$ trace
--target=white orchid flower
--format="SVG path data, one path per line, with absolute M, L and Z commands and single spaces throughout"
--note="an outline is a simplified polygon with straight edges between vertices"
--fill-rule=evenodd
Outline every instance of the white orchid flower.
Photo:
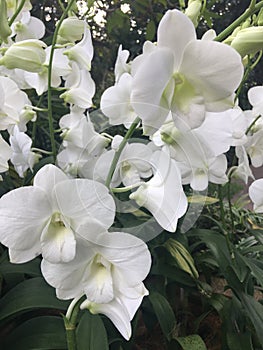
M 223 153 L 228 151 L 233 142 L 233 136 L 232 121 L 229 115 L 222 112 L 223 113 L 207 113 L 207 117 L 201 126 L 193 130 L 180 131 L 175 125 L 174 121 L 170 119 L 162 126 L 158 132 L 153 135 L 153 141 L 159 146 L 163 146 L 165 149 L 168 148 L 172 158 L 176 161 L 181 172 L 183 184 L 190 184 L 194 190 L 201 191 L 206 189 L 209 181 L 220 184 L 226 182 L 227 178 L 225 173 L 227 169 L 227 163 L 226 158 Z
M 16 35 L 15 40 L 16 42 L 28 39 L 40 39 L 44 37 L 45 31 L 45 26 L 44 24 L 39 18 L 31 16 L 29 11 L 23 11 L 20 20 L 14 22 L 11 28 L 12 28 L 13 32 L 13 36 Z
M 97 159 L 104 151 L 109 142 L 109 140 L 95 131 L 93 125 L 88 116 L 85 115 L 83 110 L 76 107 L 71 109 L 71 113 L 64 116 L 60 119 L 60 126 L 62 129 L 63 145 L 65 148 L 59 153 L 57 158 L 58 164 L 65 172 L 74 176 L 78 175 L 83 176 L 83 168 L 87 163 Z
M 147 145 L 140 143 L 127 143 L 121 154 L 111 181 L 111 187 L 117 187 L 122 183 L 126 186 L 130 186 L 139 183 L 143 179 L 152 176 L 152 166 L 151 162 L 152 152 L 151 148 Z M 84 166 L 83 173 L 85 177 L 94 179 L 100 182 L 105 183 L 108 172 L 114 156 L 122 139 L 123 138 L 118 135 L 114 137 L 112 144 L 112 149 L 102 153 L 95 164 L 91 167 L 89 162 Z
M 27 169 L 33 170 L 34 164 L 38 161 L 39 157 L 38 155 L 31 151 L 32 141 L 30 137 L 26 134 L 24 132 L 20 132 L 17 126 L 15 126 L 13 131 L 13 135 L 10 136 L 10 143 L 12 151 L 11 161 L 20 177 L 23 178 L 25 173 Z
M 71 261 L 75 257 L 77 241 L 76 227 L 85 222 L 88 224 L 91 217 L 101 222 L 105 229 L 112 225 L 115 214 L 115 207 L 113 199 L 109 194 L 107 188 L 101 184 L 94 181 L 83 179 L 69 179 L 60 169 L 50 164 L 40 169 L 35 177 L 33 186 L 22 187 L 11 191 L 4 195 L 0 200 L 0 241 L 9 248 L 10 261 L 20 263 L 28 261 L 41 253 L 45 259 L 55 263 Z
M 115 85 L 105 90 L 101 97 L 101 104 L 100 106 L 103 113 L 109 118 L 110 124 L 115 125 L 124 124 L 126 128 L 129 128 L 132 123 L 137 116 L 137 114 L 134 110 L 131 104 L 130 99 L 132 88 L 133 77 L 128 73 L 123 73 Z
M 0 173 L 7 171 L 9 168 L 8 161 L 10 158 L 12 154 L 12 152 L 11 148 L 8 143 L 4 140 L 1 134 L 0 135 Z
M 85 23 L 84 35 L 81 41 L 70 48 L 64 51 L 64 55 L 66 55 L 70 61 L 76 62 L 79 67 L 80 70 L 88 70 L 88 72 L 91 68 L 91 63 L 93 56 L 94 52 L 93 48 L 91 35 L 90 30 L 87 24 Z
M 95 84 L 91 77 L 89 71 L 85 69 L 80 69 L 76 63 L 72 63 L 72 72 L 66 77 L 65 86 L 68 90 L 59 96 L 64 99 L 65 102 L 79 107 L 85 109 L 92 107 L 92 99 L 95 93 Z
M 132 235 L 121 232 L 106 232 L 98 222 L 93 222 L 93 226 L 89 226 L 83 225 L 78 228 L 78 235 L 88 237 L 79 247 L 78 253 L 72 261 L 68 264 L 54 264 L 43 259 L 41 266 L 42 273 L 47 282 L 56 288 L 57 298 L 64 299 L 70 299 L 84 295 L 88 298 L 82 303 L 81 308 L 88 308 L 92 314 L 102 313 L 109 317 L 127 341 L 131 335 L 131 329 L 130 322 L 142 301 L 143 296 L 149 294 L 142 282 L 149 272 L 151 263 L 151 256 L 146 244 L 140 239 Z
M 21 131 L 26 131 L 26 124 L 30 119 L 34 119 L 36 115 L 34 111 L 30 108 L 31 103 L 26 93 L 20 90 L 15 82 L 11 79 L 7 77 L 0 76 L 0 130 L 7 130 L 11 133 L 14 126 L 18 125 Z
M 130 54 L 128 50 L 124 50 L 122 49 L 122 45 L 120 45 L 118 51 L 117 58 L 115 64 L 114 71 L 115 77 L 115 81 L 118 82 L 121 76 L 125 73 L 130 73 L 131 69 L 131 63 L 127 63 L 127 61 L 129 57 Z
M 151 159 L 151 162 L 154 169 L 154 175 L 151 179 L 140 186 L 135 192 L 130 195 L 130 198 L 135 200 L 137 204 L 149 210 L 160 225 L 166 230 L 171 232 L 175 232 L 177 225 L 178 219 L 184 215 L 187 209 L 187 199 L 183 190 L 180 172 L 174 160 L 170 158 L 169 154 L 168 154 L 163 151 L 155 151 Z
M 257 179 L 250 185 L 249 190 L 249 195 L 254 205 L 253 207 L 255 212 L 262 213 L 263 213 L 263 179 Z
M 259 167 L 263 165 L 263 128 L 262 128 L 258 130 L 258 131 L 251 135 L 248 135 L 248 140 L 246 144 L 245 145 L 246 150 L 251 160 L 252 165 L 255 167 Z
M 63 132 L 61 136 L 63 137 L 63 145 L 66 147 L 70 146 L 79 148 L 82 152 L 86 151 L 91 155 L 97 156 L 101 154 L 107 145 L 109 140 L 95 131 L 93 124 L 90 120 L 88 114 L 87 116 L 83 113 L 83 109 L 75 108 L 71 108 L 71 112 L 61 118 L 59 124 Z
M 159 25 L 157 35 L 157 48 L 140 60 L 140 66 L 135 70 L 131 99 L 131 103 L 134 109 L 142 119 L 145 133 L 150 134 L 162 125 L 170 111 L 177 127 L 181 129 L 199 127 L 204 120 L 206 111 L 219 112 L 231 108 L 234 104 L 234 92 L 241 82 L 243 73 L 243 67 L 240 55 L 228 45 L 208 40 L 197 40 L 194 26 L 189 18 L 178 10 L 169 10 L 163 17 Z
M 242 180 L 246 184 L 248 183 L 248 179 L 249 177 L 253 179 L 255 179 L 250 167 L 249 162 L 248 156 L 246 150 L 244 146 L 238 146 L 236 147 L 235 148 L 235 153 L 238 159 L 238 165 L 231 168 L 233 173 L 233 176 L 238 178 Z

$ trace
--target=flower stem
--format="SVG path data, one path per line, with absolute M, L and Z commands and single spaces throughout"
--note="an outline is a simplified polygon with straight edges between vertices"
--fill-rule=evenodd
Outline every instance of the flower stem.
M 253 0 L 250 5 L 246 11 L 232 23 L 213 40 L 221 42 L 222 41 L 231 34 L 234 30 L 236 28 L 243 22 L 252 15 L 260 10 L 263 6 L 263 1 L 258 2 L 260 3 L 255 4 L 254 5 Z
M 111 192 L 116 193 L 123 193 L 128 191 L 132 191 L 131 190 L 140 186 L 145 183 L 143 182 L 139 183 L 137 183 L 129 186 L 118 188 L 111 188 Z
M 75 333 L 78 316 L 80 304 L 83 302 L 84 296 L 80 296 L 82 297 L 75 298 L 71 303 L 68 308 L 68 310 L 66 314 L 66 316 L 64 316 L 64 326 L 65 326 L 67 342 L 68 350 L 77 350 L 76 338 Z
M 63 21 L 66 17 L 70 9 L 75 2 L 75 0 L 71 0 L 68 4 L 66 8 L 56 26 L 56 27 L 52 41 L 49 63 L 48 68 L 48 96 L 47 94 L 48 102 L 48 112 L 49 130 L 51 145 L 52 152 L 55 163 L 56 157 L 56 146 L 54 134 L 53 120 L 52 103 L 52 67 L 55 49 L 58 33 Z
M 17 8 L 15 12 L 11 18 L 8 23 L 10 27 L 11 27 L 11 26 L 15 20 L 16 18 L 23 8 L 26 0 L 22 0 Z
M 112 178 L 119 159 L 122 152 L 127 142 L 132 135 L 140 121 L 140 119 L 141 118 L 137 117 L 132 124 L 126 134 L 119 146 L 118 149 L 115 154 L 111 164 L 110 169 L 107 176 L 105 184 L 109 189 L 111 181 Z

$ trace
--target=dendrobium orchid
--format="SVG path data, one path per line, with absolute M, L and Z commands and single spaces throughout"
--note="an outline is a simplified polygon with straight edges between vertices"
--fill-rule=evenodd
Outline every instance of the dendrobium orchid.
M 83 295 L 87 297 L 80 307 L 89 309 L 91 313 L 102 313 L 109 317 L 121 333 L 125 339 L 129 339 L 131 335 L 131 329 L 130 322 L 141 303 L 144 296 L 149 293 L 142 282 L 149 272 L 151 261 L 151 256 L 145 243 L 135 236 L 122 232 L 112 232 L 108 233 L 98 222 L 94 221 L 87 225 L 80 226 L 77 230 L 79 235 L 87 238 L 82 241 L 78 249 L 78 253 L 72 261 L 68 264 L 61 263 L 57 264 L 52 263 L 44 259 L 41 265 L 41 269 L 44 276 L 48 283 L 55 287 L 57 295 L 60 299 L 69 299 Z
M 15 126 L 13 131 L 13 135 L 10 136 L 10 143 L 12 151 L 11 161 L 20 177 L 23 178 L 25 173 L 27 169 L 33 170 L 33 167 L 40 157 L 40 156 L 31 151 L 32 141 L 30 137 L 26 134 L 24 132 L 20 132 L 17 126 Z
M 150 134 L 161 126 L 171 111 L 176 126 L 180 129 L 193 128 L 200 126 L 205 117 L 205 111 L 218 112 L 231 108 L 234 104 L 234 92 L 240 83 L 243 75 L 243 67 L 240 55 L 233 49 L 227 45 L 209 40 L 197 40 L 194 26 L 190 19 L 178 10 L 169 10 L 163 17 L 158 28 L 156 49 L 146 56 L 141 58 L 139 67 L 135 70 L 131 98 L 131 104 L 133 108 L 142 119 L 145 133 Z
M 31 103 L 26 93 L 20 90 L 15 82 L 11 79 L 7 77 L 0 76 L 0 130 L 7 130 L 11 133 L 15 125 L 19 125 L 18 126 L 21 132 L 26 130 L 26 123 L 31 119 L 35 118 L 36 114 L 31 108 Z
M 171 232 L 175 232 L 177 225 L 178 219 L 184 215 L 187 209 L 187 199 L 183 190 L 180 172 L 174 160 L 172 160 L 168 154 L 162 151 L 155 151 L 150 161 L 153 167 L 154 175 L 150 180 L 144 183 L 134 192 L 130 196 L 130 198 L 135 200 L 138 205 L 144 207 L 150 211 L 158 223 L 166 230 Z
M 107 188 L 101 184 L 87 179 L 70 179 L 59 169 L 52 165 L 47 165 L 42 167 L 35 177 L 33 186 L 22 187 L 9 192 L 0 199 L 0 208 L 1 212 L 0 223 L 0 241 L 9 248 L 10 261 L 20 263 L 28 261 L 41 253 L 44 259 L 54 263 L 71 261 L 76 255 L 78 236 L 75 229 L 81 224 L 88 223 L 91 218 L 98 220 L 107 229 L 113 222 L 115 214 L 115 206 L 112 198 L 109 194 Z M 88 230 L 84 231 L 88 234 Z
M 10 158 L 12 154 L 12 151 L 8 143 L 3 139 L 2 135 L 0 135 L 0 173 L 7 171 L 9 167 L 8 165 L 8 161 Z
M 31 16 L 29 11 L 25 11 L 21 13 L 21 18 L 20 20 L 15 22 L 12 26 L 13 32 L 12 36 L 16 35 L 15 36 L 15 40 L 16 42 L 29 39 L 42 39 L 45 33 L 45 26 L 43 22 L 38 18 Z

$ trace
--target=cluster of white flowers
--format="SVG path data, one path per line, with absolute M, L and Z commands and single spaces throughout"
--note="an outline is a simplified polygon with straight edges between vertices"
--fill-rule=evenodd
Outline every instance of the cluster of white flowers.
M 41 268 L 45 280 L 55 288 L 59 299 L 86 297 L 80 308 L 87 308 L 93 313 L 102 313 L 108 316 L 127 340 L 131 335 L 130 323 L 144 296 L 149 293 L 142 282 L 150 271 L 151 257 L 147 245 L 139 238 L 127 233 L 108 231 L 114 222 L 116 207 L 113 197 L 114 190 L 133 190 L 129 199 L 150 212 L 161 227 L 170 232 L 176 232 L 178 220 L 187 212 L 187 198 L 182 185 L 189 184 L 193 190 L 202 191 L 208 187 L 208 183 L 223 184 L 228 181 L 226 153 L 231 146 L 235 146 L 238 165 L 233 171 L 245 180 L 253 176 L 249 166 L 249 158 L 255 167 L 263 165 L 263 123 L 259 118 L 247 132 L 254 119 L 263 114 L 263 87 L 253 87 L 248 96 L 253 109 L 243 112 L 235 102 L 235 92 L 243 78 L 243 66 L 240 54 L 229 45 L 213 41 L 213 33 L 206 33 L 201 40 L 197 39 L 194 25 L 186 15 L 177 10 L 168 10 L 159 24 L 156 43 L 145 42 L 142 54 L 128 63 L 129 53 L 120 46 L 115 67 L 115 84 L 104 92 L 101 99 L 101 109 L 112 125 L 122 124 L 128 129 L 140 118 L 144 134 L 148 136 L 148 142 L 128 142 L 119 135 L 113 137 L 96 131 L 88 113 L 95 91 L 95 85 L 90 73 L 93 54 L 91 34 L 86 22 L 75 17 L 68 17 L 63 21 L 58 33 L 56 47 L 49 47 L 41 40 L 45 33 L 44 23 L 30 15 L 31 2 L 27 1 L 11 27 L 1 31 L 0 64 L 0 130 L 7 130 L 10 136 L 9 143 L 0 136 L 0 172 L 7 172 L 9 159 L 21 178 L 40 159 L 31 147 L 33 142 L 26 133 L 26 123 L 36 121 L 36 110 L 26 93 L 27 89 L 35 89 L 37 95 L 41 95 L 49 89 L 48 78 L 51 69 L 51 88 L 63 87 L 65 91 L 60 96 L 69 106 L 69 113 L 61 117 L 59 124 L 62 131 L 62 147 L 57 157 L 58 165 L 45 165 L 35 175 L 33 185 L 17 188 L 2 196 L 0 200 L 0 242 L 8 247 L 11 262 L 18 263 L 26 262 L 41 254 L 43 258 Z M 258 211 L 263 208 L 262 179 L 250 187 L 250 195 Z M 10 19 L 16 11 L 17 1 L 1 1 L 1 18 Z M 115 166 L 109 178 L 109 172 L 115 161 Z M 48 66 L 52 58 L 52 67 Z

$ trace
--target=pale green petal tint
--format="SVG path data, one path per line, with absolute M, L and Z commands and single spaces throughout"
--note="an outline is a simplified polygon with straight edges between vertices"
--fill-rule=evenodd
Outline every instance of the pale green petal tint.
M 241 56 L 233 49 L 227 45 L 209 40 L 195 40 L 188 44 L 185 49 L 182 62 L 179 70 L 186 78 L 191 85 L 193 85 L 198 92 L 203 95 L 205 102 L 215 102 L 226 99 L 225 104 L 225 109 L 230 108 L 232 101 L 227 101 L 227 99 L 232 97 L 233 92 L 237 89 L 242 79 L 244 68 L 241 60 Z
M 43 258 L 53 263 L 66 262 L 72 261 L 75 256 L 76 252 L 76 242 L 74 233 L 65 219 L 60 213 L 52 213 L 51 219 L 43 231 L 41 237 L 41 242 L 42 252 Z
M 84 287 L 84 292 L 88 297 L 90 301 L 97 303 L 107 303 L 111 301 L 114 297 L 113 283 L 112 274 L 113 265 L 100 254 L 96 254 L 93 259 L 89 267 L 89 277 L 87 283 Z

